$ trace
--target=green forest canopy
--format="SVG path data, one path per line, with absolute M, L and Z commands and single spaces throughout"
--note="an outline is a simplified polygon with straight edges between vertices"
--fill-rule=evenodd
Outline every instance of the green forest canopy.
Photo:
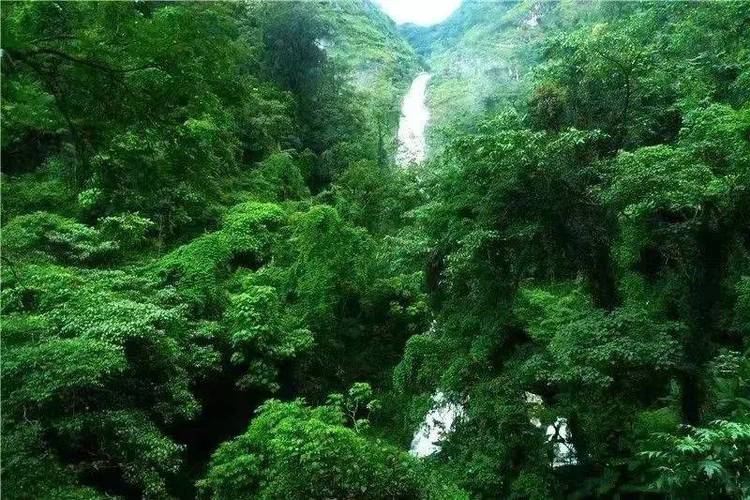
M 747 498 L 750 494 L 750 7 L 747 2 L 466 2 L 449 20 L 435 27 L 396 26 L 370 2 L 2 2 L 2 477 L 4 498 L 426 498 Z M 407 170 L 393 163 L 399 104 L 415 74 L 430 70 L 430 159 Z M 408 454 L 408 445 L 438 391 L 464 410 L 437 454 L 421 459 Z M 547 437 L 544 429 L 565 420 L 568 435 Z M 575 455 L 562 464 L 557 455 L 561 438 Z

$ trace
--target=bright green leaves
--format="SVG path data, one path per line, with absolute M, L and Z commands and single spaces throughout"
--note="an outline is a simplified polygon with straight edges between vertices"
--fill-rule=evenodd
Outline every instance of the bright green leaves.
M 54 460 L 56 456 L 81 456 L 73 461 L 74 471 L 85 475 L 104 467 L 115 467 L 122 471 L 125 482 L 156 496 L 164 494 L 167 477 L 177 471 L 180 449 L 163 431 L 168 424 L 195 416 L 199 407 L 191 391 L 191 384 L 217 365 L 218 358 L 185 315 L 185 307 L 176 305 L 174 290 L 163 290 L 153 281 L 121 271 L 75 271 L 48 265 L 42 267 L 27 265 L 12 287 L 5 290 L 5 316 L 11 327 L 11 343 L 4 346 L 3 363 L 4 400 L 3 405 L 4 430 L 26 461 L 34 449 L 41 449 Z M 43 430 L 36 441 L 26 441 L 26 429 L 31 424 Z
M 36 336 L 33 323 L 23 350 L 19 344 L 18 355 L 41 356 L 40 360 L 49 359 L 49 349 L 62 349 L 66 356 L 80 356 L 93 364 L 88 368 L 84 365 L 76 365 L 76 369 L 126 378 L 137 376 L 140 369 L 159 377 L 152 388 L 162 399 L 151 409 L 160 413 L 165 420 L 188 416 L 196 412 L 196 404 L 188 390 L 189 378 L 186 371 L 188 353 L 193 350 L 202 351 L 200 345 L 192 345 L 184 307 L 171 305 L 175 297 L 173 291 L 167 290 L 156 292 L 155 283 L 146 279 L 138 279 L 124 272 L 106 272 L 70 273 L 54 268 L 26 269 L 27 279 L 15 289 L 21 298 L 16 307 L 33 310 L 46 324 L 43 337 Z M 71 375 L 68 381 L 59 378 L 55 383 L 77 383 L 78 378 Z M 33 377 L 38 372 L 28 371 L 23 376 Z M 49 370 L 40 364 L 39 375 Z M 9 353 L 7 360 L 14 360 L 14 354 Z M 81 383 L 92 378 L 80 377 Z
M 614 478 L 624 474 L 621 464 L 628 463 L 631 467 L 638 462 L 633 459 L 638 450 L 638 440 L 654 430 L 653 422 L 644 425 L 641 416 L 659 405 L 655 397 L 673 392 L 673 382 L 680 374 L 685 362 L 683 344 L 687 329 L 682 323 L 664 319 L 646 304 L 630 300 L 610 311 L 595 307 L 579 282 L 545 286 L 525 287 L 521 289 L 516 306 L 516 311 L 533 343 L 505 376 L 521 384 L 525 391 L 545 393 L 543 412 L 532 415 L 546 425 L 561 416 L 565 417 L 578 462 L 608 463 L 608 473 Z M 597 488 L 607 492 L 614 485 L 604 478 Z
M 137 249 L 145 244 L 147 240 L 147 235 L 154 225 L 152 221 L 141 216 L 137 213 L 127 213 L 123 214 L 106 217 L 99 221 L 99 226 L 103 237 L 118 242 L 121 249 L 132 250 Z
M 572 283 L 547 287 L 527 287 L 522 289 L 519 296 L 517 313 L 521 319 L 525 320 L 528 333 L 535 342 L 548 343 L 562 326 L 584 318 L 592 311 L 590 300 L 581 288 Z
M 555 370 L 560 372 L 552 377 L 571 383 L 591 384 L 609 386 L 616 378 L 625 377 L 631 382 L 651 380 L 659 373 L 668 373 L 675 368 L 680 358 L 678 340 L 679 325 L 661 325 L 643 317 L 640 312 L 632 313 L 626 310 L 605 318 L 602 313 L 593 313 L 591 318 L 576 321 L 560 329 L 548 347 L 554 359 Z
M 371 233 L 378 233 L 398 227 L 408 217 L 408 213 L 423 197 L 417 190 L 413 172 L 399 169 L 384 169 L 371 162 L 358 162 L 349 166 L 345 173 L 336 179 L 334 187 L 336 209 L 346 219 L 359 226 L 367 228 Z
M 394 113 L 417 58 L 404 67 L 390 52 L 398 47 L 374 47 L 389 60 L 382 86 L 359 93 L 323 48 L 329 27 L 328 8 L 254 1 L 249 4 L 44 4 L 19 2 L 3 6 L 2 86 L 3 158 L 3 463 L 8 495 L 41 498 L 91 498 L 97 494 L 84 483 L 107 495 L 162 497 L 192 495 L 190 484 L 211 450 L 254 415 L 251 410 L 271 392 L 300 391 L 318 397 L 362 379 L 385 386 L 407 335 L 419 330 L 428 313 L 418 271 L 406 265 L 393 272 L 386 252 L 364 228 L 390 230 L 416 196 L 413 179 L 385 172 Z M 345 433 L 342 443 L 320 452 L 343 468 L 348 457 L 335 457 L 352 442 L 383 463 L 362 485 L 353 475 L 345 490 L 378 498 L 377 482 L 407 456 L 395 449 L 365 443 L 366 417 L 378 404 L 368 385 L 356 385 L 337 408 L 326 408 L 323 428 L 311 428 L 309 437 L 328 447 L 328 433 Z M 320 192 L 356 162 L 360 168 L 341 181 L 347 192 L 326 191 L 313 200 L 308 185 Z M 394 26 L 377 24 L 372 33 L 393 35 Z M 343 412 L 350 414 L 358 433 L 342 426 Z M 327 203 L 354 208 L 342 216 Z M 401 488 L 401 476 L 379 491 Z M 374 204 L 366 197 L 382 183 Z M 368 9 L 365 20 L 385 20 Z M 403 197 L 401 190 L 408 181 L 411 191 Z
M 600 129 L 609 136 L 608 147 L 616 150 L 628 144 L 629 135 L 647 136 L 662 124 L 656 123 L 640 123 L 643 118 L 642 109 L 653 100 L 663 99 L 662 95 L 648 96 L 645 83 L 648 68 L 653 65 L 655 54 L 649 47 L 638 43 L 633 35 L 606 23 L 599 23 L 569 34 L 561 35 L 550 43 L 547 52 L 551 60 L 545 68 L 549 79 L 557 84 L 553 88 L 565 97 L 565 110 L 554 110 L 554 125 L 559 126 L 560 116 L 564 117 L 564 123 L 583 129 Z M 564 104 L 559 98 L 557 103 Z
M 428 278 L 437 320 L 431 331 L 411 337 L 393 377 L 397 389 L 414 396 L 409 407 L 416 408 L 438 388 L 465 398 L 466 417 L 444 445 L 436 461 L 448 471 L 459 471 L 461 483 L 479 497 L 615 496 L 644 490 L 649 469 L 657 472 L 661 462 L 644 463 L 639 457 L 651 432 L 667 433 L 676 441 L 679 418 L 707 428 L 714 419 L 744 422 L 744 375 L 715 378 L 711 373 L 716 359 L 744 374 L 743 363 L 715 357 L 718 352 L 746 350 L 746 277 L 748 266 L 747 224 L 750 121 L 736 88 L 745 70 L 747 36 L 739 28 L 748 18 L 731 6 L 694 5 L 688 8 L 651 4 L 579 6 L 564 4 L 521 10 L 536 23 L 518 44 L 531 52 L 530 39 L 546 36 L 544 63 L 523 79 L 530 92 L 522 104 L 458 131 L 445 154 L 433 160 L 425 176 L 428 202 L 415 211 L 424 255 L 429 255 Z M 558 469 L 535 465 L 549 463 L 553 449 L 529 419 L 538 417 L 541 427 L 565 417 L 579 463 Z M 725 465 L 705 455 L 703 470 L 684 484 L 715 483 Z M 436 75 L 432 104 L 439 107 L 445 97 L 441 80 L 452 76 Z M 684 485 L 660 483 L 653 491 L 680 496 Z M 542 412 L 531 411 L 523 394 L 535 394 L 544 400 Z M 476 37 L 492 23 L 481 19 L 467 32 Z M 744 442 L 733 451 L 747 454 Z M 744 463 L 728 455 L 723 462 Z M 485 58 L 499 54 L 494 47 Z M 443 57 L 445 48 L 433 47 Z
M 428 477 L 416 461 L 405 453 L 377 439 L 369 437 L 343 425 L 344 417 L 338 405 L 310 408 L 300 401 L 286 403 L 272 400 L 265 403 L 244 434 L 222 445 L 214 455 L 206 478 L 199 483 L 204 496 L 218 499 L 277 498 L 281 497 L 295 499 L 319 497 L 340 498 L 464 498 L 464 494 L 445 482 Z M 356 401 L 364 386 L 352 387 Z
M 444 244 L 450 244 L 453 250 L 446 258 L 446 286 L 464 286 L 468 277 L 492 274 L 499 278 L 492 283 L 484 279 L 474 282 L 474 286 L 486 284 L 497 288 L 496 294 L 502 297 L 513 291 L 509 288 L 526 274 L 544 275 L 549 267 L 563 273 L 572 263 L 586 259 L 599 238 L 596 202 L 592 189 L 597 177 L 592 167 L 601 134 L 570 129 L 554 136 L 523 129 L 515 116 L 501 115 L 480 125 L 480 133 L 463 136 L 455 141 L 451 165 L 444 169 L 439 180 L 440 198 L 427 207 L 428 229 Z M 453 292 L 464 293 L 459 287 Z M 472 294 L 483 292 L 471 290 Z
M 107 215 L 122 211 L 139 211 L 156 223 L 159 238 L 170 239 L 180 230 L 204 228 L 218 216 L 212 207 L 221 197 L 220 184 L 228 177 L 238 178 L 242 151 L 252 151 L 251 162 L 280 144 L 289 145 L 293 114 L 290 97 L 260 81 L 257 68 L 250 69 L 239 62 L 240 52 L 252 50 L 253 38 L 238 41 L 238 25 L 230 6 L 187 4 L 176 6 L 143 7 L 135 4 L 46 6 L 14 4 L 4 18 L 3 111 L 4 153 L 15 171 L 31 171 L 44 161 L 35 152 L 42 137 L 45 152 L 67 152 L 64 175 L 76 189 L 99 188 L 102 200 L 99 209 Z M 242 139 L 254 142 L 242 145 Z
M 389 22 L 369 4 L 215 3 L 10 3 L 3 8 L 3 235 L 3 479 L 10 497 L 93 498 L 98 493 L 123 496 L 192 497 L 189 485 L 216 449 L 200 493 L 216 498 L 465 498 L 445 477 L 456 479 L 477 498 L 611 497 L 645 493 L 747 496 L 748 333 L 750 329 L 748 244 L 750 127 L 747 105 L 747 9 L 738 5 L 601 4 L 470 5 L 419 41 L 439 48 L 428 98 L 437 123 L 449 112 L 471 129 L 454 137 L 447 154 L 412 172 L 392 171 L 388 160 L 399 95 L 419 63 Z M 462 408 L 462 417 L 435 457 L 421 463 L 374 435 L 405 443 L 438 389 Z M 545 426 L 565 419 L 578 462 L 557 470 Z M 525 74 L 541 39 L 552 34 L 542 68 Z M 273 391 L 290 399 L 304 395 L 325 405 L 271 401 L 252 411 Z M 496 110 L 511 100 L 517 109 L 473 121 L 481 110 Z
M 411 336 L 406 343 L 401 361 L 395 368 L 393 374 L 394 385 L 398 390 L 416 394 L 425 393 L 432 393 L 436 388 L 458 390 L 466 380 L 462 376 L 468 375 L 466 368 L 473 361 L 485 362 L 482 360 L 472 360 L 466 352 L 468 346 L 459 338 L 455 338 L 442 330 L 436 331 L 432 330 L 421 334 Z
M 670 217 L 685 221 L 695 217 L 704 207 L 706 203 L 716 203 L 730 191 L 729 179 L 717 178 L 709 167 L 699 162 L 684 151 L 667 146 L 655 146 L 640 149 L 633 153 L 624 153 L 618 156 L 612 184 L 606 192 L 605 200 L 618 208 L 627 219 L 640 220 L 661 212 L 666 218 Z
M 655 435 L 649 449 L 641 454 L 654 466 L 658 474 L 653 484 L 659 489 L 678 492 L 687 495 L 694 495 L 698 492 L 708 496 L 712 494 L 725 494 L 731 497 L 741 498 L 750 493 L 750 429 L 750 424 L 717 420 L 705 427 L 697 428 L 686 426 L 676 435 L 663 433 Z
M 8 254 L 8 258 L 15 260 L 20 259 L 27 260 L 37 255 L 41 258 L 67 263 L 101 263 L 112 259 L 117 253 L 118 245 L 115 241 L 109 240 L 97 230 L 68 218 L 44 212 L 38 212 L 16 217 L 3 227 L 4 249 Z
M 292 157 L 288 152 L 277 152 L 270 155 L 258 164 L 256 185 L 254 189 L 260 198 L 267 198 L 274 201 L 299 200 L 309 196 L 309 192 L 297 162 Z
M 269 257 L 277 238 L 276 234 L 287 222 L 287 215 L 280 206 L 270 203 L 246 202 L 232 207 L 225 216 L 222 228 L 222 232 L 231 244 L 235 253 L 257 252 L 260 260 Z
M 3 95 L 2 110 L 3 122 L 2 127 L 3 131 L 2 148 L 8 148 L 25 139 L 27 133 L 38 133 L 57 134 L 65 124 L 55 106 L 54 97 L 44 90 L 40 82 L 28 77 L 23 77 L 16 80 L 3 79 Z M 5 169 L 12 170 L 25 167 L 22 165 L 8 165 Z
M 294 253 L 294 262 L 291 268 L 292 274 L 300 299 L 304 305 L 304 313 L 309 320 L 323 326 L 334 320 L 334 311 L 340 297 L 350 291 L 362 290 L 370 278 L 371 265 L 367 261 L 373 250 L 373 242 L 362 229 L 347 225 L 341 218 L 335 209 L 322 205 L 318 205 L 303 213 L 298 214 L 292 221 L 292 234 L 290 242 Z
M 15 348 L 8 353 L 3 363 L 3 374 L 6 392 L 12 396 L 5 404 L 6 411 L 18 411 L 9 405 L 13 403 L 35 405 L 49 401 L 65 401 L 79 391 L 85 391 L 93 388 L 100 389 L 110 381 L 110 377 L 117 377 L 126 369 L 126 360 L 123 350 L 107 341 L 79 338 L 53 338 L 38 345 L 31 345 Z
M 692 266 L 698 252 L 710 252 L 720 257 L 725 250 L 715 245 L 710 249 L 702 247 L 711 240 L 729 245 L 747 215 L 748 180 L 750 160 L 750 141 L 746 138 L 750 123 L 745 113 L 735 111 L 726 106 L 716 104 L 693 110 L 687 115 L 676 146 L 662 145 L 642 148 L 618 155 L 606 168 L 607 182 L 602 192 L 602 200 L 620 218 L 621 236 L 617 246 L 618 259 L 623 270 L 639 269 L 648 279 L 660 277 L 664 283 L 671 277 L 665 272 L 676 266 Z
M 31 213 L 37 211 L 43 211 L 57 213 L 65 213 L 75 207 L 75 194 L 64 181 L 54 176 L 61 163 L 59 159 L 51 158 L 46 163 L 46 168 L 52 171 L 52 175 L 24 175 L 11 178 L 3 174 L 2 181 L 2 198 L 3 218 L 7 221 L 11 220 L 14 216 Z
M 371 386 L 367 383 L 357 382 L 352 385 L 346 395 L 335 393 L 328 396 L 327 401 L 327 405 L 332 407 L 339 408 L 346 417 L 348 424 L 352 426 L 356 432 L 362 432 L 368 429 L 370 424 L 369 419 L 371 413 L 376 412 L 381 408 L 381 404 L 379 400 L 375 399 Z
M 64 498 L 74 500 L 99 500 L 107 497 L 92 488 L 80 485 L 72 468 L 61 465 L 44 446 L 44 430 L 39 424 L 28 424 L 11 433 L 5 424 L 2 450 L 4 495 L 11 497 L 54 498 Z
M 734 176 L 738 182 L 747 182 L 748 170 L 748 164 L 750 158 L 750 111 L 747 107 L 736 110 L 724 104 L 715 103 L 708 106 L 695 109 L 686 114 L 684 126 L 680 133 L 679 144 L 683 146 L 702 162 L 709 166 L 719 175 Z
M 155 266 L 157 271 L 167 283 L 175 284 L 184 301 L 198 310 L 217 307 L 224 300 L 222 291 L 219 287 L 220 281 L 236 268 L 243 267 L 254 270 L 261 266 L 271 256 L 273 245 L 277 238 L 276 233 L 283 225 L 286 218 L 284 211 L 277 205 L 252 202 L 247 202 L 233 207 L 226 215 L 221 230 L 201 236 L 162 257 Z
M 184 448 L 165 436 L 162 430 L 154 424 L 147 412 L 134 410 L 105 411 L 86 413 L 61 421 L 58 432 L 64 442 L 76 444 L 96 440 L 101 444 L 101 455 L 90 461 L 83 461 L 78 468 L 80 473 L 87 474 L 95 473 L 101 467 L 121 467 L 124 481 L 130 484 L 141 488 L 146 495 L 156 497 L 165 495 L 167 491 L 167 479 L 173 476 L 178 470 Z
M 322 157 L 309 178 L 311 189 L 317 190 L 326 186 L 338 174 L 344 171 L 350 162 L 374 156 L 377 138 L 373 136 L 368 118 L 369 107 L 359 100 L 347 78 L 345 65 L 335 64 L 324 47 L 331 42 L 331 31 L 334 21 L 324 15 L 327 6 L 269 2 L 252 4 L 245 12 L 248 24 L 258 28 L 263 45 L 261 56 L 262 75 L 296 96 L 299 130 L 296 146 L 309 149 Z M 388 98 L 396 101 L 395 95 Z
M 643 438 L 641 457 L 651 469 L 651 477 L 656 488 L 688 495 L 698 492 L 705 496 L 724 494 L 733 497 L 741 498 L 750 494 L 750 422 L 748 418 L 750 407 L 750 358 L 747 353 L 725 352 L 713 359 L 710 365 L 710 382 L 717 401 L 714 415 L 720 415 L 725 418 L 710 421 L 701 427 L 683 426 L 664 429 L 650 428 L 651 434 Z
M 266 286 L 251 286 L 239 294 L 232 296 L 224 318 L 229 326 L 230 340 L 233 352 L 232 363 L 247 366 L 248 373 L 240 378 L 238 383 L 241 387 L 258 386 L 274 391 L 279 388 L 275 375 L 275 369 L 269 362 L 287 360 L 309 349 L 313 343 L 312 334 L 306 329 L 295 327 L 293 318 L 285 318 L 277 292 L 274 288 Z
M 625 306 L 609 313 L 592 307 L 580 289 L 573 288 L 569 291 L 550 289 L 525 289 L 521 291 L 520 301 L 525 304 L 519 312 L 520 317 L 529 321 L 529 332 L 533 339 L 545 346 L 547 352 L 549 372 L 536 374 L 550 383 L 568 384 L 577 388 L 589 386 L 605 389 L 617 381 L 637 384 L 655 380 L 658 374 L 669 375 L 680 363 L 680 348 L 678 343 L 682 330 L 679 324 L 672 322 L 661 322 L 649 317 L 647 311 L 633 310 Z

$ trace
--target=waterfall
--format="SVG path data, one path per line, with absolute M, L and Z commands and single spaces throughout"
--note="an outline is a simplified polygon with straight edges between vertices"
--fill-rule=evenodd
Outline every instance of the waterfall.
M 430 114 L 426 104 L 426 93 L 427 85 L 431 76 L 429 73 L 423 72 L 415 77 L 402 103 L 398 134 L 398 147 L 396 155 L 396 162 L 398 166 L 405 167 L 423 162 L 426 157 L 426 146 L 425 131 Z

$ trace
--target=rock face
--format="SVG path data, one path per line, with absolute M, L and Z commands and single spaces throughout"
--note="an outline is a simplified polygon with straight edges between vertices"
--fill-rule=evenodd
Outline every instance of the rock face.
M 396 162 L 399 166 L 404 167 L 423 162 L 426 157 L 426 147 L 425 130 L 430 114 L 425 101 L 427 85 L 431 76 L 429 73 L 424 72 L 417 75 L 403 101 L 398 133 L 398 149 L 396 155 Z

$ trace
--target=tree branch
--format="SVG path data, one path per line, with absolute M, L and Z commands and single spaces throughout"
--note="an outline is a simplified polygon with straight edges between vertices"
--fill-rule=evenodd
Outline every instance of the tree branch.
M 100 61 L 87 59 L 72 55 L 66 53 L 55 49 L 47 48 L 39 48 L 23 52 L 19 51 L 11 52 L 21 59 L 27 59 L 31 56 L 40 55 L 46 55 L 53 56 L 73 62 L 112 73 L 127 73 L 147 69 L 160 69 L 158 65 L 150 64 L 129 68 L 120 68 L 114 67 Z

